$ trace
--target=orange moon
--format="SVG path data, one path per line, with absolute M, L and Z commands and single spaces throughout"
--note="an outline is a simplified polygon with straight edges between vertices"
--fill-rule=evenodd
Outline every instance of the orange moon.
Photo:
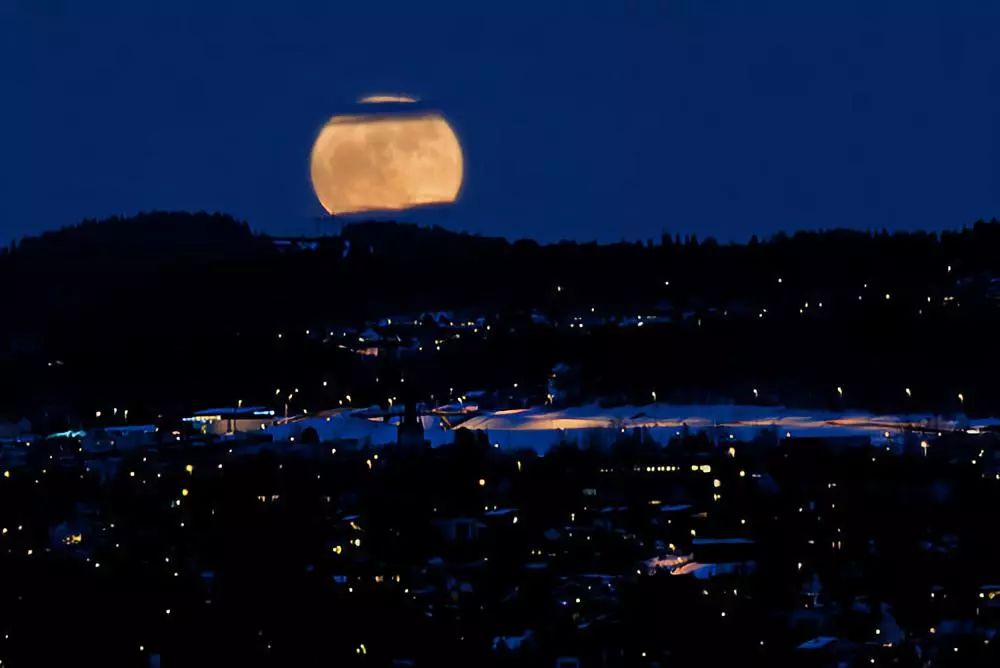
M 401 113 L 396 114 L 380 112 L 333 116 L 321 129 L 311 150 L 310 169 L 312 185 L 318 199 L 329 214 L 339 214 L 386 210 L 400 210 L 422 205 L 451 203 L 457 199 L 463 180 L 463 153 L 456 134 L 444 117 L 435 112 Z

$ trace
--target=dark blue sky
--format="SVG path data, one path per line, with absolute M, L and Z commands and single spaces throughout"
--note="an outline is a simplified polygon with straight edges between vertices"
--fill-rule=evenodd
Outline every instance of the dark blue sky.
M 364 13 L 330 1 L 293 12 L 285 2 L 0 0 L 0 114 L 5 132 L 0 178 L 0 237 L 4 240 L 88 218 L 153 209 L 225 210 L 269 232 L 313 232 L 312 217 L 322 213 L 307 180 L 311 139 L 326 119 L 365 93 L 400 90 L 430 101 L 452 121 L 466 150 L 466 179 L 460 203 L 452 207 L 397 216 L 492 235 L 612 240 L 656 237 L 664 230 L 739 240 L 794 229 L 840 226 L 899 229 L 959 227 L 981 217 L 1000 216 L 1000 11 L 993 2 L 908 0 L 904 1 L 626 0 L 583 2 L 487 2 L 366 2 Z

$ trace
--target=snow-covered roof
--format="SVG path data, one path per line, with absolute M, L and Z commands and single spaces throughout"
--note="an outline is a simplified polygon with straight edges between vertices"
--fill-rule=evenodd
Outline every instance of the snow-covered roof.
M 813 650 L 822 649 L 838 641 L 838 637 L 820 636 L 802 643 L 798 647 L 798 649 L 807 650 Z
M 491 517 L 496 517 L 509 515 L 515 513 L 517 509 L 511 508 L 501 508 L 494 510 L 484 512 L 484 516 Z
M 692 545 L 725 545 L 748 544 L 752 544 L 755 542 L 751 539 L 741 537 L 721 538 L 707 538 L 699 537 L 692 540 Z
M 192 415 L 198 417 L 220 415 L 218 416 L 235 417 L 260 417 L 273 416 L 275 411 L 263 406 L 252 406 L 250 407 L 230 407 L 212 408 L 195 411 Z
M 660 512 L 669 513 L 678 512 L 682 512 L 686 510 L 690 510 L 693 506 L 689 504 L 675 504 L 673 505 L 664 505 L 660 506 Z
M 737 574 L 744 565 L 738 562 L 714 563 L 706 563 L 690 561 L 671 571 L 671 575 L 690 575 L 699 580 L 706 580 L 717 576 Z
M 102 430 L 107 433 L 117 434 L 138 433 L 152 433 L 157 431 L 156 425 L 150 424 L 143 424 L 139 425 L 128 425 L 108 426 L 100 428 Z

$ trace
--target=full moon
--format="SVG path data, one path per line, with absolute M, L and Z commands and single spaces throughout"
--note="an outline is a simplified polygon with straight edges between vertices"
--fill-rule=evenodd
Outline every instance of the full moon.
M 363 103 L 392 103 L 379 105 L 392 111 L 333 116 L 322 128 L 313 145 L 310 161 L 311 180 L 317 198 L 328 213 L 339 214 L 386 210 L 400 210 L 422 205 L 451 203 L 457 199 L 463 180 L 463 155 L 457 136 L 445 118 L 438 113 L 405 109 L 413 99 L 405 97 L 372 96 L 362 99 Z

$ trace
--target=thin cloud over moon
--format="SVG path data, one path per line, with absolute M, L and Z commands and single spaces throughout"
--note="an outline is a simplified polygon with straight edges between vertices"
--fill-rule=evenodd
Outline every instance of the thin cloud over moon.
M 415 97 L 403 94 L 374 94 L 361 97 L 358 103 L 414 103 L 418 101 Z

